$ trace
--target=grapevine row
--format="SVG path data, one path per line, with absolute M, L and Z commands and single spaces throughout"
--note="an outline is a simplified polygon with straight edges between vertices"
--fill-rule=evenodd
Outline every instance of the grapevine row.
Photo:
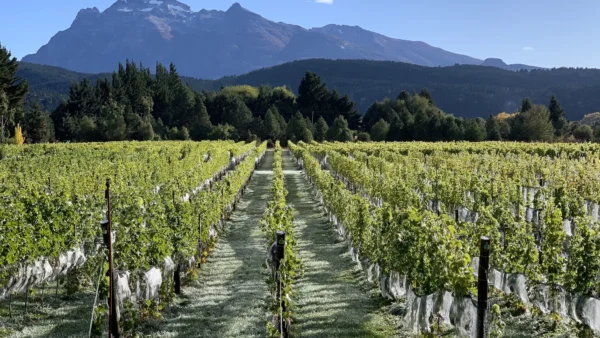
M 120 251 L 115 258 L 118 269 L 127 270 L 134 266 L 142 268 L 156 264 L 168 253 L 175 251 L 173 245 L 184 255 L 190 246 L 167 240 L 175 234 L 169 228 L 179 221 L 173 214 L 176 208 L 189 211 L 188 204 L 178 203 L 179 196 L 190 191 L 228 166 L 231 154 L 240 154 L 251 149 L 252 145 L 236 144 L 229 142 L 182 142 L 148 143 L 123 142 L 99 145 L 44 145 L 23 147 L 36 155 L 30 158 L 22 156 L 6 157 L 0 161 L 0 176 L 4 177 L 0 186 L 0 200 L 10 208 L 0 208 L 0 264 L 1 271 L 0 286 L 10 284 L 12 276 L 19 267 L 43 258 L 55 261 L 63 253 L 85 243 L 86 252 L 95 251 L 94 239 L 99 233 L 99 222 L 102 218 L 102 210 L 106 208 L 104 197 L 104 180 L 108 177 L 112 179 L 113 219 L 118 232 L 116 246 Z M 212 209 L 206 212 L 207 220 L 211 220 L 212 214 L 220 212 Z
M 567 291 L 596 296 L 599 284 L 595 277 L 598 271 L 599 248 L 594 244 L 598 239 L 596 217 L 593 213 L 597 184 L 594 179 L 598 172 L 585 167 L 586 161 L 532 157 L 525 155 L 503 159 L 496 155 L 472 155 L 464 152 L 459 155 L 399 155 L 394 161 L 352 152 L 354 159 L 333 151 L 327 151 L 328 161 L 334 173 L 368 196 L 374 196 L 390 205 L 396 217 L 407 209 L 415 210 L 419 218 L 425 217 L 425 224 L 443 223 L 442 228 L 452 230 L 457 241 L 461 242 L 461 250 L 456 251 L 465 258 L 477 254 L 477 238 L 482 235 L 490 236 L 494 247 L 499 249 L 492 252 L 491 263 L 494 268 L 510 273 L 524 273 L 532 283 L 546 282 L 554 288 L 563 285 Z M 404 215 L 394 221 L 399 224 L 400 244 L 411 237 L 403 232 L 408 224 Z M 397 252 L 396 258 L 407 257 L 408 247 Z M 562 250 L 568 234 L 572 235 L 567 250 Z M 393 268 L 394 258 L 387 256 L 391 264 L 383 264 Z M 459 209 L 467 217 L 456 217 Z M 444 231 L 434 234 L 438 239 Z M 587 256 L 592 259 L 582 259 L 582 254 Z
M 282 167 L 282 150 L 278 141 L 274 152 L 273 175 L 273 199 L 268 202 L 265 212 L 260 223 L 272 256 L 276 247 L 277 231 L 285 231 L 285 246 L 284 257 L 279 263 L 279 270 L 274 270 L 267 280 L 272 296 L 272 300 L 269 306 L 275 320 L 268 322 L 267 329 L 271 337 L 279 337 L 282 330 L 280 321 L 284 321 L 287 328 L 290 324 L 292 315 L 293 281 L 299 273 L 301 263 L 295 248 L 296 242 L 293 231 L 293 209 L 286 204 L 286 197 L 288 193 L 284 185 L 284 177 Z

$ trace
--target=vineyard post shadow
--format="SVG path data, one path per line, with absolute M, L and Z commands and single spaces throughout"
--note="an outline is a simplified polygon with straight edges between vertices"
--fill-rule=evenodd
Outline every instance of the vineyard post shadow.
M 477 318 L 477 338 L 485 338 L 485 328 L 484 323 L 488 300 L 488 276 L 489 264 L 490 242 L 490 238 L 483 235 L 480 239 L 480 255 L 478 273 Z
M 287 324 L 285 320 L 283 315 L 286 311 L 284 298 L 282 295 L 282 283 L 280 273 L 280 262 L 284 259 L 285 249 L 285 231 L 278 231 L 276 234 L 275 266 L 277 288 L 276 286 L 277 298 L 281 310 L 279 316 L 279 332 L 281 333 L 281 337 L 285 338 L 289 337 Z
M 113 261 L 113 255 L 111 217 L 111 209 L 110 186 L 110 179 L 106 179 L 106 184 L 105 197 L 107 204 L 107 210 L 106 219 L 101 222 L 101 227 L 103 231 L 103 237 L 108 249 L 108 259 L 109 267 L 107 275 L 109 276 L 109 292 L 108 303 L 109 307 L 108 316 L 109 316 L 108 331 L 109 338 L 119 338 L 119 328 L 117 318 L 117 303 L 115 289 L 115 277 Z

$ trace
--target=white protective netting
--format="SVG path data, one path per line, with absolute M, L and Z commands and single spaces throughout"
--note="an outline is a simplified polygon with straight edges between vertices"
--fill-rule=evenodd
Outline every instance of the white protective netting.
M 5 268 L 14 271 L 5 286 L 0 288 L 0 300 L 5 298 L 10 294 L 25 292 L 27 289 L 45 282 L 50 282 L 65 276 L 72 270 L 83 265 L 88 260 L 82 246 L 68 251 L 59 255 L 58 259 L 52 261 L 45 258 L 41 258 L 31 263 L 23 264 L 19 264 Z
M 437 319 L 438 312 L 442 317 L 441 322 L 458 328 L 462 335 L 474 337 L 475 333 L 476 307 L 472 298 L 455 299 L 449 292 L 439 293 L 417 297 L 412 291 L 406 277 L 396 272 L 391 272 L 390 276 L 382 274 L 380 267 L 366 259 L 361 260 L 359 249 L 354 247 L 345 227 L 331 212 L 326 209 L 330 223 L 334 224 L 339 234 L 346 238 L 352 260 L 360 264 L 368 281 L 378 284 L 382 296 L 391 299 L 405 298 L 409 309 L 403 320 L 407 328 L 416 333 L 430 330 L 431 326 Z M 571 295 L 561 289 L 556 296 L 551 297 L 548 285 L 540 285 L 529 287 L 525 275 L 517 273 L 509 274 L 492 268 L 488 275 L 489 285 L 508 294 L 513 293 L 527 305 L 537 306 L 543 313 L 556 312 L 565 318 L 588 325 L 596 334 L 600 334 L 600 300 L 593 297 Z M 535 224 L 539 223 L 539 211 L 533 208 L 533 201 L 539 187 L 523 187 L 522 192 L 525 205 L 524 217 L 527 221 Z M 464 222 L 477 222 L 479 215 L 462 206 L 457 206 L 457 217 Z M 584 206 L 589 217 L 597 222 L 600 209 L 599 204 L 585 200 Z M 437 212 L 441 211 L 441 202 L 428 200 L 427 207 L 430 211 Z M 562 224 L 568 237 L 572 236 L 573 225 L 571 220 L 565 219 Z M 383 200 L 370 198 L 365 192 L 358 189 L 362 196 L 370 200 L 374 206 L 383 206 Z M 475 256 L 471 263 L 476 278 L 479 258 Z M 331 173 L 343 182 L 350 183 L 344 178 L 336 173 Z M 317 191 L 316 196 L 323 202 L 321 194 Z M 472 197 L 472 192 L 467 192 L 467 197 Z M 518 214 L 518 208 L 513 211 Z M 539 196 L 543 202 L 543 196 Z

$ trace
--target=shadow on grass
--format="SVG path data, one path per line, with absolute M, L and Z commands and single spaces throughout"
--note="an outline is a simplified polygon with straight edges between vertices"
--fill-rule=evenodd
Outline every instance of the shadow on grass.
M 29 297 L 27 314 L 25 314 L 25 295 L 13 295 L 12 302 L 12 309 L 13 317 L 10 319 L 8 310 L 9 304 L 7 299 L 0 302 L 0 326 L 8 329 L 6 334 L 0 332 L 0 337 L 46 337 L 50 338 L 88 337 L 89 323 L 95 294 L 90 291 L 80 293 L 70 297 L 65 297 L 61 288 L 58 299 L 55 297 L 54 288 L 51 289 L 47 287 L 45 291 L 44 306 L 41 308 L 41 290 L 37 288 L 35 297 Z

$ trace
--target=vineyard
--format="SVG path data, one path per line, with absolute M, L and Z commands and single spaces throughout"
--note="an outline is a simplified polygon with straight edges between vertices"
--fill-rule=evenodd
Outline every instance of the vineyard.
M 57 144 L 5 147 L 0 154 L 0 337 L 56 337 L 47 321 L 59 309 L 79 301 L 87 319 L 76 320 L 69 337 L 106 336 L 108 323 L 109 267 L 102 221 L 110 217 L 118 325 L 123 336 L 274 337 L 400 337 L 432 334 L 477 337 L 481 237 L 490 238 L 489 268 L 483 272 L 487 282 L 485 328 L 486 336 L 582 336 L 600 334 L 600 236 L 598 229 L 600 178 L 600 146 L 588 144 L 454 143 L 288 143 L 288 148 L 267 149 L 267 143 L 201 142 L 123 142 L 100 144 Z M 55 284 L 55 296 L 44 288 Z

